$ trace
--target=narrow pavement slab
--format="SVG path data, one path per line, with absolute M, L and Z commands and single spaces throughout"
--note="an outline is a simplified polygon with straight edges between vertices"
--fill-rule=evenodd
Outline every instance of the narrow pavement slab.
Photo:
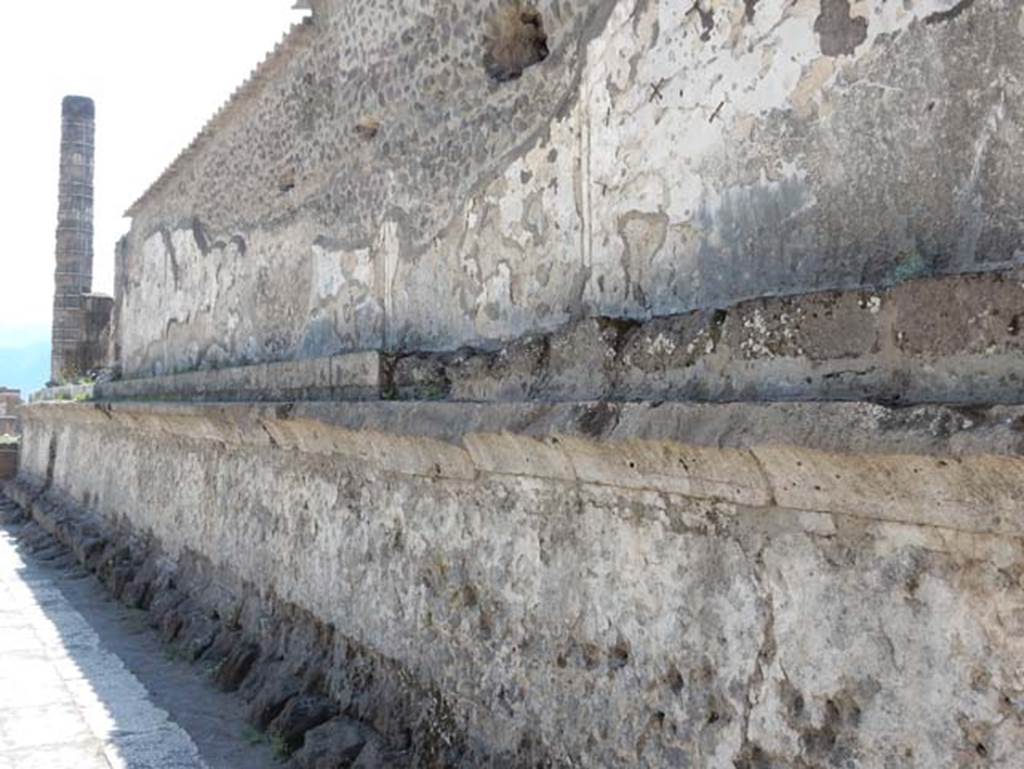
M 269 747 L 246 740 L 240 711 L 229 697 L 213 690 L 194 667 L 163 656 L 158 639 L 131 612 L 110 600 L 100 584 L 75 567 L 59 545 L 33 556 L 20 551 L 15 536 L 17 526 L 0 526 L 0 769 L 264 769 L 275 764 Z M 184 721 L 204 744 L 202 751 L 179 721 Z M 0 495 L 0 514 L 12 512 L 12 504 Z M 142 671 L 146 686 L 128 667 Z M 176 711 L 177 721 L 161 704 Z

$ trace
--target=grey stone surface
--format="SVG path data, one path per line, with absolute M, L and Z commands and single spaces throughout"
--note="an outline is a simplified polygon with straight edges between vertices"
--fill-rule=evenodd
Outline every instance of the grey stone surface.
M 892 404 L 1020 402 L 1024 386 L 1024 348 L 1019 326 L 1024 298 L 1024 276 L 1019 272 L 911 281 L 889 290 L 834 292 L 747 301 L 731 307 L 632 322 L 610 318 L 585 319 L 546 334 L 537 334 L 488 350 L 463 349 L 449 354 L 411 354 L 398 357 L 389 371 L 390 398 L 483 401 L 570 400 L 679 401 L 870 400 Z
M 813 293 L 794 297 L 751 300 L 728 308 L 634 321 L 610 318 L 582 319 L 547 333 L 536 333 L 493 348 L 462 348 L 454 352 L 383 355 L 372 351 L 301 360 L 99 383 L 95 386 L 49 389 L 33 395 L 34 401 L 94 398 L 101 400 L 170 399 L 181 401 L 296 401 L 374 399 L 484 401 L 572 401 L 592 399 L 619 401 L 690 401 L 867 400 L 888 404 L 949 403 L 1019 403 L 1024 385 L 1024 313 L 1024 272 L 1011 272 L 912 280 L 887 290 Z
M 45 404 L 30 407 L 25 420 L 29 450 L 20 483 L 41 521 L 68 502 L 158 542 L 181 576 L 205 562 L 207 577 L 177 577 L 177 584 L 223 585 L 220 611 L 260 639 L 261 660 L 291 659 L 295 649 L 317 648 L 278 628 L 333 628 L 328 693 L 376 730 L 414 735 L 414 746 L 449 745 L 447 764 L 510 766 L 543 761 L 589 766 L 886 766 L 974 766 L 1014 767 L 1024 743 L 1021 679 L 1024 553 L 1022 407 L 893 409 L 867 404 L 484 404 L 480 403 L 299 403 L 285 412 L 271 405 Z M 419 721 L 424 691 L 438 693 L 436 715 Z M 242 691 L 263 686 L 262 662 L 243 676 Z
M 381 390 L 381 362 L 379 353 L 371 351 L 318 358 L 187 373 L 154 378 L 117 381 L 98 384 L 89 396 L 104 400 L 134 399 L 217 400 L 260 400 L 269 401 L 379 398 Z M 40 400 L 54 400 L 51 393 L 45 393 Z
M 318 2 L 312 21 L 296 28 L 158 183 L 132 208 L 133 226 L 119 254 L 117 345 L 128 377 L 330 355 L 359 349 L 435 350 L 496 343 L 594 315 L 641 318 L 730 305 L 744 299 L 840 288 L 876 289 L 914 277 L 1005 269 L 1023 258 L 1021 135 L 1022 72 L 1021 0 L 909 0 L 905 3 L 740 0 L 685 6 L 665 0 L 543 0 L 536 2 L 551 54 L 511 82 L 495 83 L 484 67 L 485 35 L 496 0 L 362 3 Z

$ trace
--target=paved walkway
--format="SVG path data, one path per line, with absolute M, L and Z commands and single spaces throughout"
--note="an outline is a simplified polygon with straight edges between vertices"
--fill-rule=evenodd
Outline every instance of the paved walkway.
M 86 620 L 68 602 L 48 571 L 21 558 L 8 532 L 0 529 L 0 769 L 206 769 L 190 736 L 149 700 L 146 689 L 115 655 L 106 650 Z

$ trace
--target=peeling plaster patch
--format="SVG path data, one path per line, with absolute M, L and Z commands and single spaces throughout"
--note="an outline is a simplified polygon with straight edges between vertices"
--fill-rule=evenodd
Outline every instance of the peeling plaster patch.
M 665 244 L 669 220 L 668 216 L 663 212 L 651 213 L 632 211 L 619 218 L 618 231 L 624 245 L 622 260 L 624 287 L 624 295 L 644 304 L 645 300 L 643 288 L 644 283 L 643 276 L 644 267 L 652 265 L 656 256 Z
M 814 31 L 819 34 L 822 53 L 833 57 L 852 54 L 856 48 L 867 39 L 867 20 L 861 17 L 850 17 L 850 0 L 822 0 L 821 12 L 814 24 Z
M 543 246 L 548 223 L 543 204 L 543 194 L 539 191 L 535 191 L 526 198 L 521 223 L 523 229 L 533 235 L 535 245 Z
M 927 25 L 932 25 L 946 22 L 955 19 L 974 4 L 975 0 L 962 0 L 948 10 L 934 13 L 926 17 L 923 22 Z
M 760 294 L 879 283 L 929 268 L 942 252 L 941 269 L 992 262 L 1014 251 L 1023 260 L 1014 213 L 1018 166 L 1004 161 L 1020 136 L 1013 112 L 1018 83 L 1013 76 L 1024 26 L 1019 4 L 982 4 L 940 29 L 921 22 L 963 12 L 961 0 L 732 0 L 581 0 L 577 3 L 544 0 L 554 43 L 578 38 L 577 30 L 565 22 L 585 8 L 602 7 L 578 42 L 587 56 L 555 55 L 579 80 L 553 114 L 539 97 L 556 81 L 534 71 L 526 94 L 511 86 L 463 94 L 452 116 L 465 116 L 471 134 L 449 142 L 449 128 L 421 170 L 369 163 L 330 194 L 294 219 L 249 229 L 235 222 L 260 220 L 263 191 L 247 190 L 250 143 L 223 136 L 224 149 L 204 150 L 203 189 L 164 190 L 158 206 L 137 221 L 126 261 L 131 292 L 125 292 L 128 371 L 167 318 L 183 320 L 202 348 L 222 336 L 230 312 L 242 314 L 227 344 L 232 358 L 260 359 L 268 335 L 282 336 L 296 353 L 310 324 L 329 318 L 342 338 L 438 349 L 517 335 L 593 312 L 634 316 L 716 304 Z M 462 108 L 503 115 L 501 104 L 519 99 L 524 125 L 539 115 L 544 131 L 507 153 L 478 152 L 479 123 Z M 328 230 L 336 240 L 323 245 L 343 262 L 339 273 L 320 276 L 338 296 L 318 301 L 310 240 Z M 356 248 L 370 246 L 381 217 L 397 220 L 393 246 L 371 245 L 372 281 L 355 282 L 347 263 Z M 139 267 L 149 258 L 142 244 L 154 227 L 172 223 L 178 272 L 169 253 L 152 273 Z M 406 123 L 402 98 L 382 117 L 388 142 L 396 142 L 402 125 L 432 132 L 439 109 Z M 352 126 L 325 137 L 322 172 L 339 173 Z M 662 212 L 668 219 L 663 242 L 650 263 L 638 258 L 660 234 L 626 218 L 636 213 Z M 998 70 L 1008 112 L 991 138 L 977 129 L 997 91 L 993 70 Z M 227 176 L 242 190 L 225 194 L 214 169 L 227 151 L 240 158 L 239 173 Z M 441 186 L 423 185 L 436 156 L 448 152 L 456 173 Z M 437 97 L 453 76 L 419 59 L 428 73 L 424 88 Z M 163 354 L 168 365 L 179 366 L 184 339 L 177 327 Z M 787 181 L 782 159 L 807 172 L 800 184 Z M 344 211 L 347 199 L 372 200 L 372 211 Z M 497 148 L 508 125 L 487 119 Z M 478 61 L 480 31 L 474 28 L 470 54 Z M 387 152 L 407 154 L 413 146 L 391 143 Z M 937 178 L 936 194 L 913 194 Z M 287 132 L 253 130 L 275 142 Z M 933 56 L 957 67 L 927 67 Z M 983 138 L 971 169 L 972 139 Z M 207 229 L 192 237 L 193 216 Z M 221 242 L 240 232 L 238 247 Z M 146 317 L 158 305 L 161 323 Z M 336 65 L 325 61 L 318 78 Z M 979 54 L 960 57 L 959 46 Z M 995 57 L 984 63 L 990 41 Z M 375 328 L 364 319 L 382 316 Z
M 319 302 L 332 298 L 337 295 L 347 282 L 342 268 L 340 254 L 336 251 L 330 251 L 318 244 L 314 244 L 312 248 L 313 254 L 313 286 L 314 300 Z
M 374 290 L 384 278 L 378 274 L 379 265 L 373 247 L 347 247 L 334 239 L 318 236 L 311 246 L 309 274 L 308 303 L 300 318 L 298 354 L 304 357 L 332 354 L 339 351 L 382 342 L 384 309 Z
M 741 142 L 750 140 L 757 121 L 755 117 L 748 114 L 739 117 L 734 121 L 735 127 L 735 132 L 734 139 Z
M 483 290 L 476 300 L 476 317 L 479 327 L 484 335 L 494 335 L 499 332 L 490 330 L 491 324 L 500 321 L 502 307 L 508 307 L 515 303 L 512 288 L 512 274 L 508 264 L 501 261 L 497 266 L 495 272 L 485 280 Z
M 828 83 L 835 71 L 835 64 L 832 58 L 822 57 L 811 64 L 799 82 L 791 100 L 797 115 L 803 118 L 810 118 L 814 112 L 813 107 L 821 95 L 824 86 Z

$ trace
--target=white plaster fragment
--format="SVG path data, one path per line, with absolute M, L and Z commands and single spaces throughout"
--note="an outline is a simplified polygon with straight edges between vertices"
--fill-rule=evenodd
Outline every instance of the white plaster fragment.
M 675 352 L 676 348 L 675 342 L 663 333 L 659 333 L 654 339 L 648 339 L 646 351 L 648 355 L 670 355 Z
M 314 245 L 312 249 L 313 257 L 313 293 L 316 300 L 321 301 L 335 297 L 347 282 L 342 268 L 340 252 L 329 251 L 318 245 Z

